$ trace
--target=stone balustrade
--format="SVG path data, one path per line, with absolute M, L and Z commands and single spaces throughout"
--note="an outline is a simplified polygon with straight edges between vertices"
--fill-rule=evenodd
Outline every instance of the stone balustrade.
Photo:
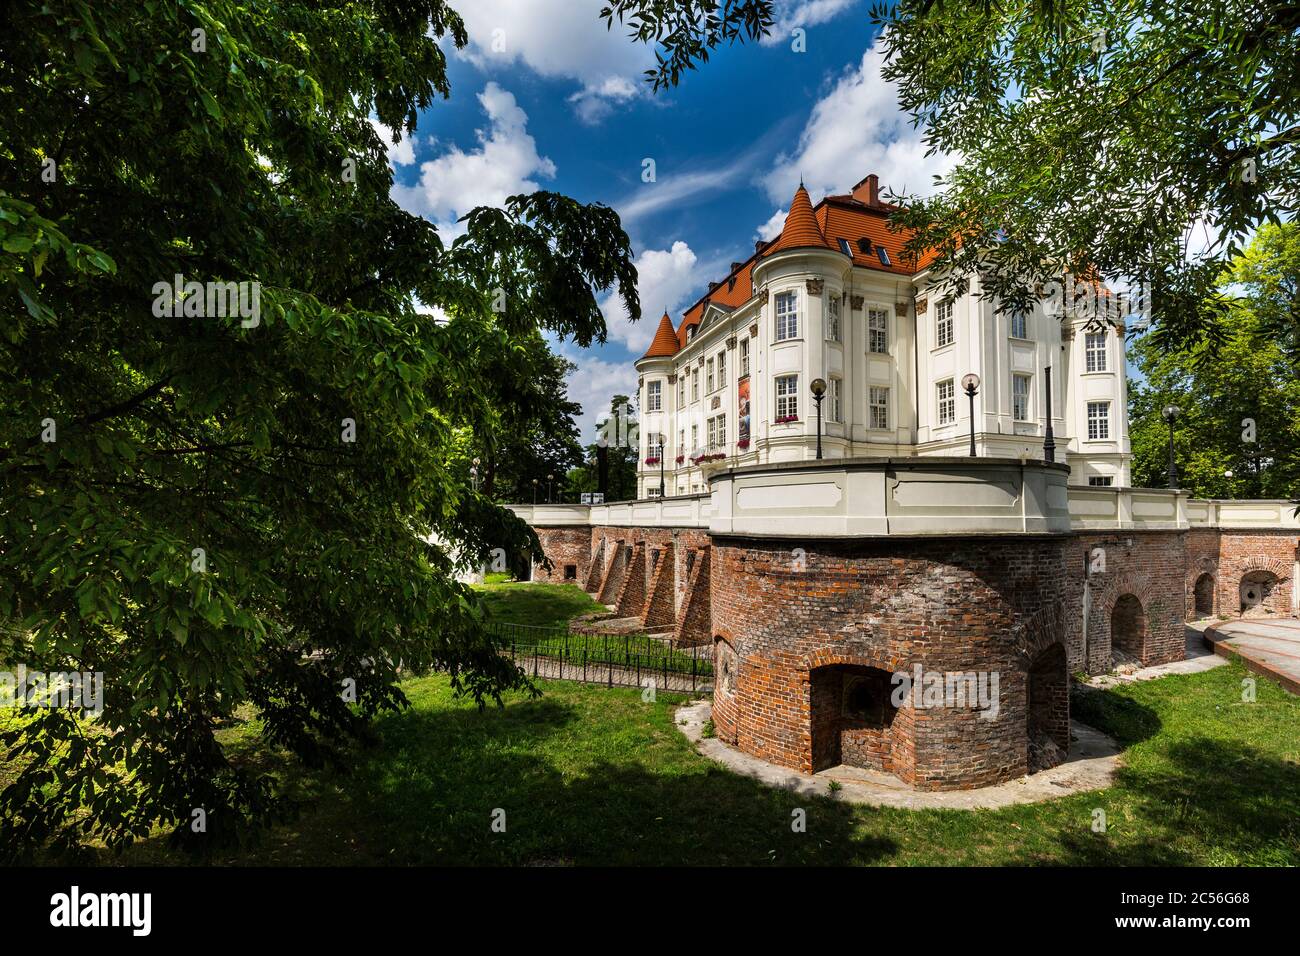
M 533 527 L 576 527 L 589 526 L 706 529 L 712 533 L 783 537 L 1038 533 L 1132 529 L 1173 530 L 1189 528 L 1252 529 L 1300 528 L 1294 503 L 1284 500 L 1199 500 L 1180 490 L 1068 486 L 1065 465 L 997 458 L 912 457 L 820 460 L 756 465 L 716 471 L 711 477 L 711 493 L 593 505 L 565 504 L 512 505 L 508 506 Z

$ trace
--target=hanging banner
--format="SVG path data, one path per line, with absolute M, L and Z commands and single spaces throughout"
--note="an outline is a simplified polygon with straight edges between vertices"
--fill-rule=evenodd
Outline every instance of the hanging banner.
M 737 390 L 738 396 L 738 445 L 744 447 L 748 445 L 750 438 L 750 379 L 746 377 L 738 382 Z

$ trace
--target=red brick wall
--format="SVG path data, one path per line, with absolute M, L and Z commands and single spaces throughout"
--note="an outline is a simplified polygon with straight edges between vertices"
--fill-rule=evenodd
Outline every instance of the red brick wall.
M 597 601 L 609 605 L 614 604 L 621 589 L 631 548 L 624 539 L 611 537 L 606 540 L 607 565 L 600 587 Z
M 639 615 L 645 604 L 647 589 L 646 544 L 644 540 L 633 542 L 631 555 L 624 573 L 622 583 L 617 597 L 614 602 L 616 613 L 624 617 Z
M 566 583 L 565 572 L 567 564 L 576 567 L 576 577 L 567 581 L 581 586 L 586 579 L 590 569 L 590 536 L 587 528 L 561 527 L 535 527 L 534 530 L 544 551 L 552 566 L 549 572 L 543 564 L 534 564 L 532 570 L 532 580 L 554 583 Z
M 844 542 L 802 541 L 804 561 L 793 561 L 791 545 L 747 539 L 714 538 L 711 573 L 714 631 L 737 650 L 736 700 L 722 700 L 715 719 L 741 749 L 768 761 L 807 772 L 814 771 L 814 734 L 819 755 L 826 753 L 822 738 L 839 719 L 824 709 L 832 695 L 822 687 L 814 700 L 812 676 L 816 668 L 843 665 L 910 672 L 914 663 L 934 672 L 997 672 L 1000 710 L 991 720 L 972 707 L 914 707 L 906 701 L 893 717 L 889 750 L 892 772 L 921 789 L 965 788 L 1008 779 L 1027 772 L 1028 666 L 1048 645 L 1065 641 L 1060 611 L 1065 582 L 1065 538 L 1019 538 L 931 541 L 891 539 Z
M 707 546 L 694 551 L 694 561 L 679 614 L 675 644 L 679 646 L 697 646 L 709 644 L 712 638 L 713 613 L 712 608 L 712 579 L 710 569 L 711 547 Z
M 1071 672 L 1106 673 L 1112 669 L 1111 624 L 1115 606 L 1126 594 L 1137 598 L 1147 625 L 1139 659 L 1146 666 L 1184 659 L 1185 653 L 1186 577 L 1184 531 L 1128 531 L 1099 534 L 1077 534 L 1067 549 L 1068 582 L 1066 589 L 1066 605 L 1068 666 Z M 1089 608 L 1086 636 L 1084 630 L 1085 583 Z
M 1291 616 L 1294 564 L 1300 544 L 1300 538 L 1294 530 L 1284 531 L 1223 532 L 1221 541 L 1217 595 L 1219 613 L 1233 618 L 1241 616 L 1240 586 L 1243 578 L 1253 572 L 1267 572 L 1272 578 L 1272 589 L 1263 609 L 1252 611 L 1250 616 Z
M 674 581 L 676 549 L 671 543 L 653 551 L 653 567 L 650 586 L 641 615 L 647 629 L 673 628 L 675 624 Z
M 1219 565 L 1221 538 L 1219 530 L 1198 530 L 1187 531 L 1184 536 L 1185 550 L 1185 590 L 1186 620 L 1194 620 L 1206 615 L 1196 609 L 1194 596 L 1197 583 L 1203 575 L 1209 574 L 1214 584 L 1210 591 L 1211 601 L 1210 616 L 1221 613 L 1218 591 Z

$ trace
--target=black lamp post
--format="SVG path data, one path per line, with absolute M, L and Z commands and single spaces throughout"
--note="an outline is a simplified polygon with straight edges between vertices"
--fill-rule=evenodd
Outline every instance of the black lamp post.
M 1046 407 L 1046 424 L 1045 435 L 1043 444 L 1044 460 L 1048 462 L 1054 462 L 1055 445 L 1052 421 L 1052 398 L 1051 375 L 1051 365 L 1045 367 Z
M 666 437 L 661 432 L 658 436 L 659 440 L 659 452 L 658 456 L 661 470 L 660 497 L 662 501 L 666 494 L 665 475 L 665 464 L 664 459 L 666 448 Z
M 554 473 L 548 475 L 548 504 L 553 503 L 553 489 Z
M 1178 487 L 1175 461 L 1174 442 L 1174 425 L 1182 410 L 1176 405 L 1168 405 L 1162 410 L 1162 415 L 1168 426 L 1168 487 L 1173 490 Z
M 976 457 L 974 400 L 979 391 L 980 377 L 974 373 L 968 373 L 962 380 L 962 386 L 969 399 L 970 427 L 970 434 L 969 457 Z
M 537 478 L 532 479 L 533 491 L 533 504 L 536 505 L 537 501 L 538 488 L 539 482 Z
M 825 380 L 821 378 L 815 378 L 811 384 L 811 391 L 813 395 L 817 413 L 817 431 L 816 458 L 820 460 L 823 456 L 822 449 L 822 413 L 821 408 L 827 387 Z

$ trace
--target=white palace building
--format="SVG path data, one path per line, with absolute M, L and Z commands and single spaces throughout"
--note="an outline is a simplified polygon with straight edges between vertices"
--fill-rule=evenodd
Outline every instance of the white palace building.
M 965 294 L 952 297 L 925 260 L 908 262 L 903 253 L 904 235 L 887 229 L 888 216 L 897 208 L 879 199 L 878 178 L 871 174 L 845 195 L 829 195 L 814 206 L 802 184 L 794 195 L 781 235 L 757 248 L 687 310 L 678 326 L 665 313 L 648 352 L 638 361 L 640 420 L 638 497 L 646 498 L 667 495 L 708 493 L 707 473 L 722 467 L 812 459 L 816 455 L 817 419 L 811 384 L 819 379 L 826 384 L 821 408 L 823 456 L 835 458 L 967 455 L 972 409 L 962 381 L 972 373 L 980 379 L 973 412 L 977 456 L 1041 459 L 1047 422 L 1046 370 L 1051 367 L 1051 412 L 1057 460 L 1070 466 L 1070 485 L 1128 486 L 1130 460 L 1123 327 L 1056 308 L 1044 299 L 1028 314 L 997 313 L 993 301 L 981 300 L 976 276 Z

